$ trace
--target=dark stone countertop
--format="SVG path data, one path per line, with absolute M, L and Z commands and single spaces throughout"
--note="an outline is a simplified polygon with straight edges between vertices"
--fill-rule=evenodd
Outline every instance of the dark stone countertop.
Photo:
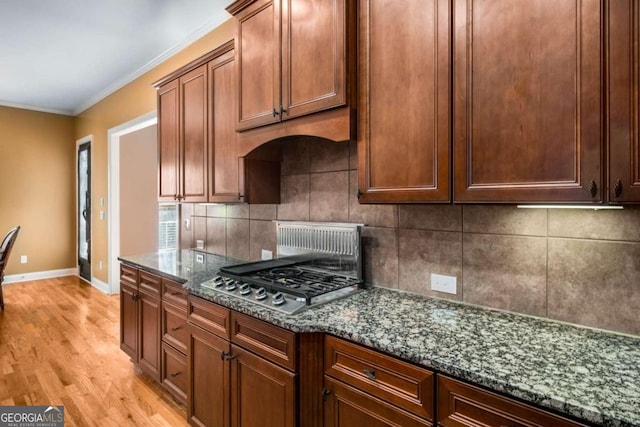
M 499 311 L 382 288 L 375 288 L 289 316 L 199 286 L 214 275 L 219 267 L 242 262 L 234 259 L 205 254 L 205 265 L 195 262 L 193 252 L 181 251 L 171 256 L 167 254 L 122 257 L 123 261 L 184 281 L 190 293 L 295 332 L 324 332 L 356 342 L 420 365 L 562 413 L 567 414 L 597 425 L 614 426 L 640 426 L 640 338 L 599 331 L 553 321 Z

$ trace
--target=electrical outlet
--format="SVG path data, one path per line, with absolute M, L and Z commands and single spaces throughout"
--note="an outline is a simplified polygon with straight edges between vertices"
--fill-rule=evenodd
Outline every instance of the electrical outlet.
M 456 283 L 456 276 L 451 276 L 436 274 L 431 273 L 431 290 L 447 293 L 453 294 L 457 294 Z
M 28 259 L 27 255 L 22 255 L 20 260 L 21 264 L 27 264 L 28 260 Z
M 196 240 L 196 249 L 200 250 L 204 250 L 204 240 Z
M 273 259 L 273 252 L 269 250 L 262 249 L 261 254 L 261 259 L 264 260 L 269 260 Z
M 196 262 L 199 263 L 203 264 L 204 262 L 204 254 L 196 254 Z
M 99 218 L 100 220 L 104 220 L 105 216 L 105 212 L 101 210 L 100 212 L 99 210 Z

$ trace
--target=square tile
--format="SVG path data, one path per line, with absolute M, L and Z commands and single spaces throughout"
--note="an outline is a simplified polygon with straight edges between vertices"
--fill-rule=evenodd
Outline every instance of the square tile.
M 360 204 L 356 195 L 358 187 L 357 176 L 357 171 L 350 171 L 349 176 L 349 222 L 362 223 L 374 227 L 384 227 L 393 228 L 398 226 L 398 205 L 390 204 Z
M 547 209 L 526 209 L 518 208 L 513 205 L 464 205 L 463 210 L 463 214 L 464 232 L 495 234 L 547 236 Z
M 462 299 L 462 232 L 449 232 L 399 229 L 399 288 L 405 290 L 425 295 L 458 300 Z M 457 293 L 453 294 L 439 292 L 431 290 L 431 273 L 456 277 Z
M 206 218 L 207 231 L 205 248 L 207 252 L 216 254 L 226 256 L 226 224 L 224 218 Z
M 349 160 L 349 169 L 352 170 L 357 170 L 358 168 L 358 160 L 357 141 L 353 140 L 354 141 L 349 141 L 349 151 L 350 155 Z
M 337 142 L 318 139 L 309 142 L 310 162 L 310 173 L 318 172 L 345 171 L 349 169 L 349 161 L 350 155 L 348 142 Z
M 304 175 L 290 175 L 281 177 L 281 202 L 277 209 L 277 218 L 280 220 L 298 220 L 309 221 L 309 183 L 310 179 L 308 174 Z
M 250 208 L 248 204 L 227 204 L 226 207 L 226 218 L 249 219 L 249 214 Z
M 462 207 L 458 205 L 424 204 L 417 204 L 413 205 L 399 205 L 399 227 L 405 229 L 412 229 L 442 231 L 462 231 Z
M 208 217 L 212 217 L 225 218 L 226 216 L 226 205 L 222 204 L 211 204 L 206 206 L 207 212 L 206 210 L 206 214 Z
M 250 261 L 257 261 L 261 260 L 262 249 L 271 250 L 275 259 L 276 255 L 276 229 L 275 225 L 272 221 L 254 220 L 250 220 Z
M 463 300 L 470 303 L 532 315 L 546 316 L 547 311 L 546 274 L 547 246 L 546 238 L 518 236 L 487 235 L 466 233 L 463 236 Z
M 304 174 L 309 173 L 310 164 L 309 143 L 309 138 L 305 137 L 298 137 L 296 138 L 290 138 L 282 142 L 282 156 L 281 173 L 283 176 L 287 175 Z
M 398 288 L 398 234 L 397 229 L 363 227 L 361 236 L 362 242 L 362 248 L 363 276 L 365 281 L 372 284 L 392 288 Z
M 195 216 L 199 216 L 203 217 L 207 216 L 207 205 L 201 204 L 192 204 L 193 206 L 193 215 Z
M 615 240 L 640 242 L 640 207 L 626 207 L 622 210 L 602 210 L 598 211 L 571 209 L 549 209 L 549 235 L 556 237 L 580 238 L 606 240 Z
M 251 204 L 250 207 L 249 218 L 259 220 L 275 220 L 277 217 L 277 205 L 273 204 Z
M 242 260 L 250 260 L 250 225 L 248 219 L 236 219 L 228 218 L 226 221 L 226 256 Z
M 310 174 L 310 221 L 348 222 L 349 217 L 348 171 L 336 172 L 318 173 Z
M 640 305 L 640 243 L 613 242 L 549 238 L 549 265 L 548 269 L 549 281 L 549 318 L 620 332 L 640 335 L 639 309 Z

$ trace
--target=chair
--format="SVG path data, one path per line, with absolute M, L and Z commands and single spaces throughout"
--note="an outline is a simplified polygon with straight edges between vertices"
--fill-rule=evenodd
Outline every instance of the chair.
M 4 274 L 5 268 L 8 262 L 11 252 L 21 226 L 17 226 L 9 231 L 4 238 L 0 247 L 0 310 L 4 310 L 4 305 L 2 287 L 2 283 L 4 279 Z

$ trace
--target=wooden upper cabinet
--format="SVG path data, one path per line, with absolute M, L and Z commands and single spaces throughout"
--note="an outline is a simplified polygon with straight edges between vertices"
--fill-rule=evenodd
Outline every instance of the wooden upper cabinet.
M 359 202 L 398 202 L 451 201 L 450 176 L 450 34 L 451 8 L 449 0 L 414 0 L 399 2 L 376 0 L 359 0 L 359 91 L 358 112 Z
M 233 49 L 208 63 L 209 92 L 211 97 L 210 106 L 210 116 L 209 161 L 212 166 L 209 179 L 209 202 L 238 202 L 241 198 L 239 162 L 237 151 L 237 145 L 236 118 L 235 114 L 237 102 L 235 65 Z
M 204 65 L 180 77 L 182 125 L 181 146 L 183 159 L 181 176 L 182 182 L 182 201 L 193 202 L 206 202 L 208 197 L 207 184 L 207 88 L 207 69 Z
M 237 130 L 245 130 L 346 104 L 346 42 L 347 23 L 345 0 L 259 0 L 252 2 L 239 0 L 226 9 L 236 17 L 236 42 L 238 86 L 238 115 Z
M 602 98 L 603 71 L 601 66 L 602 2 L 598 0 L 530 0 L 523 2 L 454 0 L 453 38 L 454 42 L 453 86 L 454 150 L 454 200 L 458 202 L 599 202 L 603 200 L 602 177 L 603 105 Z
M 608 49 L 607 63 L 608 67 L 608 93 L 609 107 L 607 111 L 608 130 L 609 167 L 608 171 L 609 201 L 616 203 L 640 202 L 640 100 L 638 95 L 640 88 L 640 72 L 639 68 L 640 52 L 640 7 L 636 0 L 616 0 L 608 2 L 608 39 L 606 45 Z
M 158 173 L 159 201 L 206 202 L 208 197 L 207 184 L 207 89 L 206 66 L 201 66 L 184 75 L 161 86 L 158 91 L 158 141 L 159 165 Z
M 179 92 L 178 79 L 161 86 L 158 90 L 158 178 L 159 201 L 176 201 L 180 192 L 179 187 L 179 172 L 180 152 L 179 143 L 180 139 L 179 132 Z

